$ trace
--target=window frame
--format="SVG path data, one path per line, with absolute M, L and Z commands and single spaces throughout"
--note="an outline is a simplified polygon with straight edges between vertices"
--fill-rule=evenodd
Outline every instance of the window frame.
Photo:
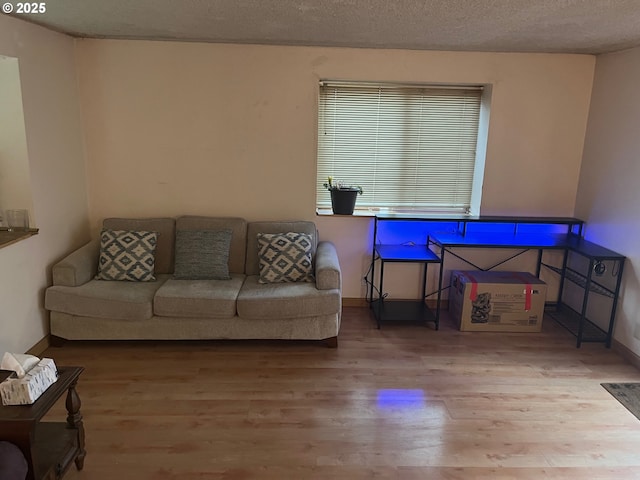
M 345 185 L 358 185 L 363 187 L 364 195 L 358 198 L 356 205 L 356 214 L 400 213 L 423 214 L 438 213 L 479 215 L 486 153 L 492 85 L 482 84 L 410 84 L 326 80 L 320 80 L 318 90 L 316 172 L 316 207 L 318 213 L 330 213 L 330 195 L 323 185 L 327 182 L 327 173 L 336 171 L 323 166 L 323 132 L 324 128 L 323 117 L 327 104 L 323 98 L 323 88 L 364 89 L 377 89 L 381 91 L 409 92 L 408 96 L 418 91 L 446 95 L 452 92 L 475 92 L 477 107 L 475 130 L 475 138 L 473 142 L 474 154 L 467 153 L 467 157 L 472 156 L 469 201 L 463 207 L 437 206 L 420 204 L 416 206 L 383 204 L 365 200 L 369 185 L 361 183 L 352 170 L 346 178 L 341 178 L 340 173 L 331 175 L 336 180 L 346 180 Z M 405 121 L 403 116 L 401 120 L 395 120 L 396 123 L 404 125 Z M 349 167 L 353 169 L 364 168 L 359 162 L 358 167 Z M 393 164 L 394 160 L 386 162 L 387 167 Z M 404 151 L 406 148 L 405 144 L 399 143 Z M 467 149 L 471 143 L 467 138 Z M 412 161 L 420 163 L 420 159 Z M 336 125 L 330 122 L 326 124 Z

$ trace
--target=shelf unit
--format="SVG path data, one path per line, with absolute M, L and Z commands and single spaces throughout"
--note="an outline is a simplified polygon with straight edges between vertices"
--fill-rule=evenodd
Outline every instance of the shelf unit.
M 607 348 L 611 346 L 617 303 L 622 280 L 625 257 L 611 250 L 580 238 L 572 238 L 568 244 L 564 254 L 561 268 L 541 261 L 541 265 L 560 276 L 560 294 L 556 304 L 547 309 L 547 314 L 576 337 L 576 346 L 580 347 L 582 342 L 601 342 L 606 344 Z M 598 325 L 594 318 L 589 318 L 589 303 L 593 293 L 600 297 L 609 299 L 609 318 L 601 323 L 607 324 L 603 327 Z M 577 287 L 581 294 L 577 300 L 578 306 L 571 306 L 567 299 L 568 295 L 566 285 L 568 281 Z M 583 270 L 581 271 L 570 264 L 569 259 L 573 255 L 582 260 Z M 608 275 L 611 285 L 607 285 L 604 281 L 607 264 L 611 264 L 611 271 Z
M 428 215 L 423 216 L 393 214 L 375 216 L 372 256 L 368 296 L 379 326 L 381 322 L 393 319 L 424 321 L 434 321 L 437 329 L 439 324 L 439 315 L 442 291 L 447 288 L 444 284 L 445 259 L 450 255 L 461 260 L 476 270 L 491 270 L 524 253 L 533 250 L 537 251 L 536 276 L 540 277 L 542 267 L 559 276 L 559 289 L 557 302 L 547 302 L 547 313 L 576 337 L 576 346 L 580 348 L 581 342 L 603 342 L 610 348 L 625 257 L 604 247 L 588 241 L 582 237 L 584 225 L 582 220 L 571 217 Z M 386 300 L 383 288 L 384 265 L 390 262 L 412 262 L 423 263 L 422 284 L 423 299 L 412 302 Z M 380 238 L 379 229 L 385 222 L 419 222 L 426 225 L 426 245 L 421 242 L 408 241 L 401 235 L 391 235 L 392 241 Z M 514 253 L 488 267 L 481 268 L 457 250 L 458 248 L 487 249 L 514 249 Z M 603 319 L 604 329 L 587 317 L 591 293 L 608 298 L 611 303 L 608 318 Z M 426 294 L 427 267 L 429 263 L 439 264 L 439 273 L 436 293 Z M 582 294 L 577 308 L 564 299 L 566 281 L 582 289 Z M 608 285 L 598 280 L 597 266 L 609 262 L 614 273 L 613 285 Z M 555 266 L 543 261 L 543 253 L 547 250 L 562 251 L 562 266 Z M 569 255 L 575 255 L 584 259 L 587 266 L 582 272 L 569 263 Z M 380 261 L 379 297 L 374 299 L 375 264 Z M 437 293 L 437 306 L 434 312 L 427 309 L 424 298 Z
M 440 293 L 439 291 L 435 310 L 431 309 L 426 303 L 425 295 L 427 282 L 427 272 L 429 264 L 440 263 L 440 259 L 435 253 L 428 249 L 427 244 L 418 244 L 411 242 L 403 244 L 382 244 L 378 242 L 378 221 L 385 221 L 376 217 L 374 225 L 374 235 L 373 254 L 370 275 L 368 299 L 377 323 L 377 327 L 381 328 L 382 323 L 395 322 L 427 324 L 433 322 L 437 331 L 439 327 Z M 421 287 L 422 297 L 414 300 L 399 300 L 387 299 L 384 293 L 384 279 L 385 267 L 386 263 L 416 263 L 422 265 Z M 376 261 L 380 263 L 379 285 L 378 290 L 379 294 L 378 298 L 374 298 L 375 269 Z

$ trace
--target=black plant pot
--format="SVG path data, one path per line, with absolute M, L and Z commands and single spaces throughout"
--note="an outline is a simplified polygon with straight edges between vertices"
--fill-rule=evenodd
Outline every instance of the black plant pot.
M 334 214 L 348 215 L 352 215 L 354 211 L 357 196 L 360 192 L 356 189 L 335 189 L 330 191 L 331 194 L 332 208 Z

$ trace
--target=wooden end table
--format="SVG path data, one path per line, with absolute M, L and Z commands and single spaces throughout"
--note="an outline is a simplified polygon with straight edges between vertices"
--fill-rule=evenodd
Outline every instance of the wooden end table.
M 59 379 L 52 385 L 31 405 L 14 405 L 8 406 L 0 405 L 0 440 L 8 441 L 18 446 L 26 458 L 29 468 L 27 480 L 60 480 L 74 461 L 78 470 L 82 470 L 86 453 L 85 446 L 85 436 L 82 416 L 80 412 L 81 402 L 76 390 L 77 381 L 84 369 L 83 367 L 58 367 Z M 62 396 L 66 391 L 66 407 L 68 414 L 66 422 L 41 422 L 41 420 Z

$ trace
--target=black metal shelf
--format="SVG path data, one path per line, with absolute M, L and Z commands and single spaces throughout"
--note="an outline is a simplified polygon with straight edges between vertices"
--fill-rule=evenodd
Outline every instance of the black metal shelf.
M 447 214 L 423 214 L 423 215 L 412 213 L 377 213 L 376 218 L 383 221 L 406 221 L 439 222 L 458 222 L 462 224 L 473 223 L 491 223 L 514 224 L 544 224 L 567 225 L 571 231 L 575 227 L 582 228 L 584 221 L 574 217 L 563 217 L 513 216 L 485 215 Z
M 469 247 L 476 248 L 513 248 L 536 249 L 544 248 L 547 249 L 566 249 L 570 239 L 576 234 L 536 234 L 470 233 L 465 234 L 459 233 L 438 233 L 429 236 L 429 242 L 443 248 Z
M 564 276 L 564 277 L 582 288 L 586 288 L 587 284 L 587 277 L 580 273 L 566 266 Z M 615 298 L 615 292 L 591 279 L 589 283 L 589 288 L 592 292 L 611 298 Z M 540 264 L 560 275 L 562 275 L 562 268 L 557 267 L 544 263 Z
M 602 329 L 590 320 L 586 318 L 582 318 L 581 314 L 564 303 L 559 303 L 545 310 L 545 313 L 554 319 L 558 323 L 583 342 L 608 342 L 608 333 Z M 582 330 L 579 328 L 582 322 Z
M 426 305 L 424 301 L 416 300 L 392 300 L 378 299 L 372 303 L 372 308 L 378 323 L 392 323 L 428 324 L 430 322 L 436 322 L 436 315 L 434 311 Z
M 375 250 L 378 254 L 380 259 L 386 262 L 409 262 L 432 263 L 439 263 L 440 261 L 439 257 L 432 251 L 428 249 L 426 244 L 422 245 L 392 245 L 380 244 L 375 246 Z

